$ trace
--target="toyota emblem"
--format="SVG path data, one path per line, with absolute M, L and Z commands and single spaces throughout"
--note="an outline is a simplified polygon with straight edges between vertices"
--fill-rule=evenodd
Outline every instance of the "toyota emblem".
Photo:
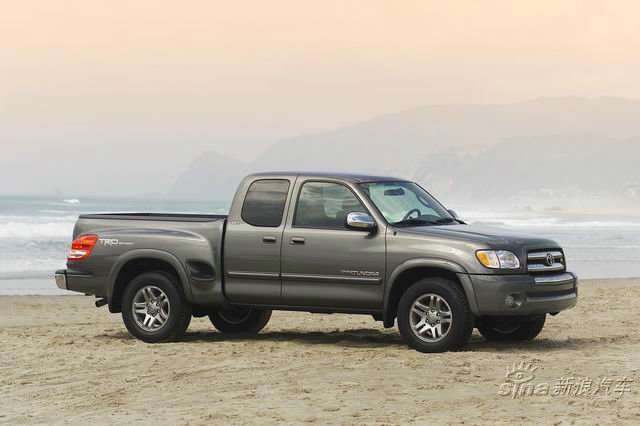
M 554 265 L 555 259 L 553 255 L 554 254 L 548 253 L 546 256 L 546 265 L 550 267 Z

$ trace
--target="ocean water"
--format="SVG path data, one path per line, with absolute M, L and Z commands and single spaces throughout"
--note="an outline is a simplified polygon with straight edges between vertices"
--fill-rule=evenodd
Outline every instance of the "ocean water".
M 52 279 L 53 271 L 64 267 L 74 224 L 79 214 L 107 212 L 161 212 L 225 214 L 228 209 L 229 201 L 212 202 L 178 201 L 155 199 L 103 199 L 93 198 L 69 199 L 50 197 L 0 197 L 0 294 L 69 294 L 69 292 L 58 291 Z M 558 210 L 544 211 L 462 208 L 458 211 L 465 221 L 551 238 L 559 242 L 565 250 L 570 270 L 575 272 L 582 278 L 640 277 L 640 216 L 615 214 L 591 214 Z

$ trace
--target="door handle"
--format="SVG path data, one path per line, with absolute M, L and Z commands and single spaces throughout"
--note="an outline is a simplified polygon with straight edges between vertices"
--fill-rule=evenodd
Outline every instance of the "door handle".
M 263 236 L 262 240 L 264 244 L 265 243 L 271 244 L 276 243 L 277 239 L 275 236 Z
M 295 245 L 304 245 L 305 243 L 305 239 L 302 237 L 292 237 L 290 241 L 290 244 Z

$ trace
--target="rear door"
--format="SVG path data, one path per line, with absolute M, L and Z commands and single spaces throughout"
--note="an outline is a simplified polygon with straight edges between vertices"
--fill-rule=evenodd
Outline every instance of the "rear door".
M 380 309 L 383 298 L 385 267 L 385 236 L 384 227 L 372 233 L 347 229 L 345 225 L 347 214 L 351 212 L 371 213 L 354 190 L 344 183 L 334 180 L 321 180 L 299 177 L 294 192 L 297 202 L 296 206 L 289 209 L 288 225 L 283 234 L 282 257 L 282 281 L 283 303 L 290 306 L 304 306 L 372 310 Z
M 233 201 L 227 227 L 224 244 L 225 293 L 229 300 L 236 303 L 281 304 L 280 259 L 285 218 L 290 200 L 290 193 L 295 179 L 289 176 L 269 176 L 257 180 L 248 178 L 240 185 L 237 197 Z M 243 199 L 238 199 L 242 194 L 246 194 Z

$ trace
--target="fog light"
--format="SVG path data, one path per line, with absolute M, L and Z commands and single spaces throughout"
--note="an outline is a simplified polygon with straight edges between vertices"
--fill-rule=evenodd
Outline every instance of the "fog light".
M 513 293 L 506 296 L 504 302 L 505 300 L 505 305 L 510 308 L 516 308 L 520 307 L 522 303 L 519 295 L 515 293 Z

